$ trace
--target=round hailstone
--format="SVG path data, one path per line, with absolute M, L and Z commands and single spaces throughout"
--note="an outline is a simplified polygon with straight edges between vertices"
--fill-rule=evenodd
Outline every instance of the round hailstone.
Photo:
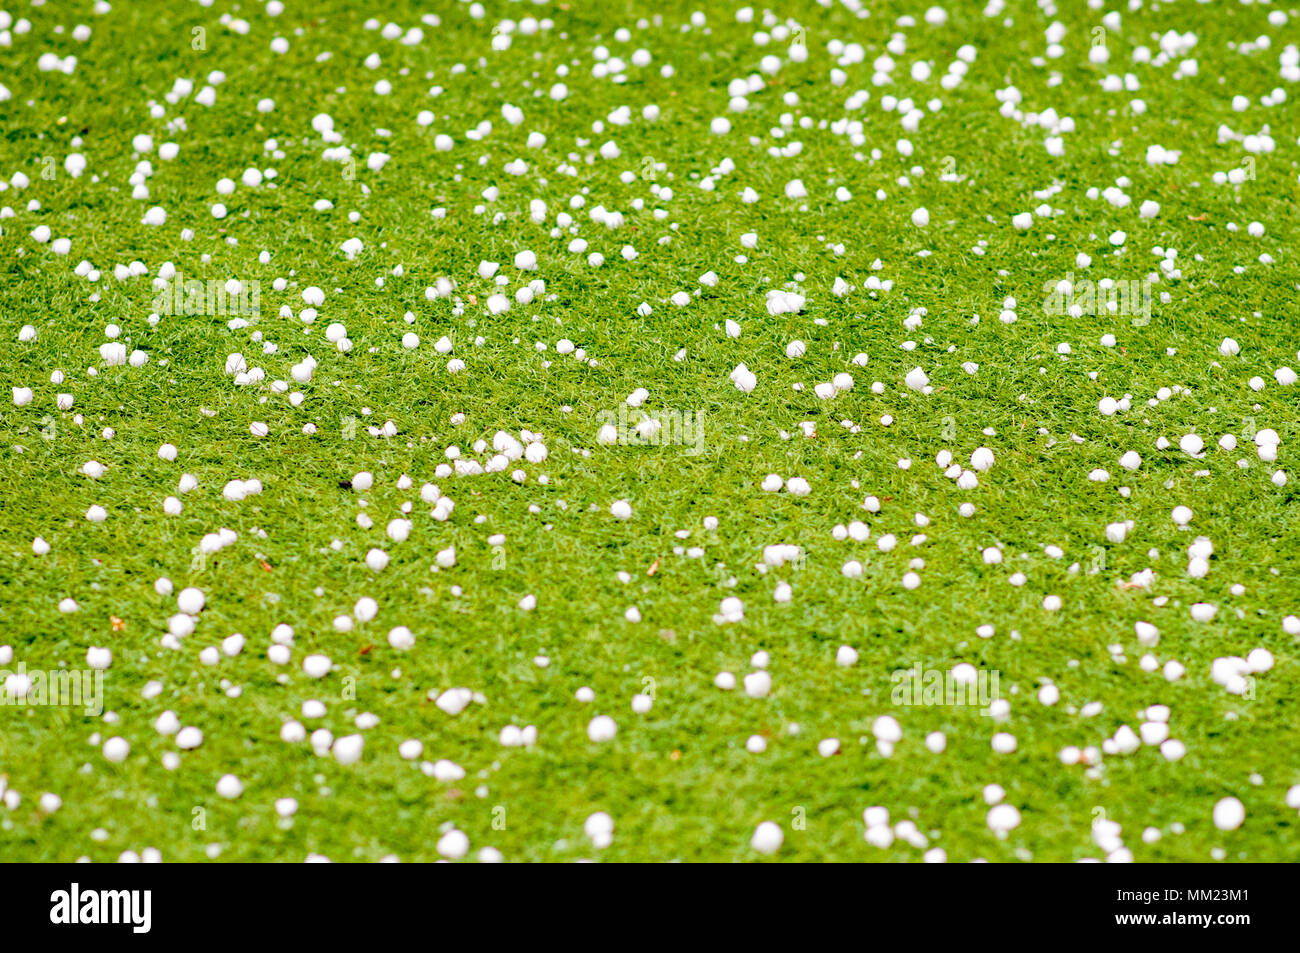
M 756 671 L 745 676 L 743 680 L 744 690 L 749 697 L 756 698 L 767 697 L 771 690 L 772 682 L 770 674 L 765 671 Z
M 770 821 L 764 821 L 758 825 L 751 840 L 751 847 L 760 854 L 769 855 L 774 854 L 782 846 L 784 838 L 783 832 L 779 825 Z
M 453 828 L 441 836 L 436 847 L 438 854 L 447 859 L 456 860 L 463 858 L 467 854 L 470 845 L 468 836 L 458 829 Z
M 1245 808 L 1241 801 L 1235 797 L 1225 797 L 1215 804 L 1213 810 L 1213 822 L 1220 831 L 1230 831 L 1235 830 L 1241 826 L 1245 819 Z
M 921 207 L 914 210 L 911 215 L 911 221 L 917 227 L 926 227 L 930 221 L 930 214 L 926 208 Z
M 987 826 L 996 834 L 1003 835 L 1018 827 L 1021 821 L 1021 815 L 1017 808 L 1009 804 L 1002 803 L 991 808 L 987 814 L 986 819 Z
M 306 657 L 303 662 L 303 670 L 309 677 L 318 679 L 326 676 L 330 671 L 332 667 L 332 663 L 328 656 L 321 654 L 314 654 Z
M 198 615 L 205 606 L 205 594 L 197 588 L 190 587 L 181 591 L 177 598 L 178 609 L 185 614 L 192 616 Z
M 216 786 L 216 790 L 219 796 L 228 799 L 236 799 L 243 793 L 244 787 L 239 778 L 232 774 L 226 774 L 219 779 Z
M 915 367 L 905 375 L 905 383 L 908 388 L 917 391 L 923 390 L 929 383 L 929 378 L 922 368 Z
M 360 760 L 363 754 L 364 740 L 360 734 L 353 734 L 337 739 L 334 744 L 332 752 L 337 762 L 344 765 L 354 764 Z
M 1195 456 L 1201 453 L 1204 443 L 1203 439 L 1195 434 L 1187 434 L 1180 438 L 1179 445 L 1181 450 L 1191 456 Z
M 103 757 L 107 760 L 114 763 L 120 763 L 126 759 L 130 752 L 130 745 L 126 740 L 120 737 L 112 737 L 105 742 L 102 749 Z M 11 687 L 6 685 L 6 691 Z M 14 694 L 11 690 L 10 694 Z
M 587 733 L 590 740 L 598 743 L 612 740 L 617 732 L 617 725 L 611 717 L 606 715 L 601 715 L 592 719 L 587 728 Z
M 203 734 L 201 730 L 195 727 L 188 726 L 181 729 L 176 735 L 175 740 L 178 747 L 185 750 L 191 750 L 197 748 L 202 742 L 203 738 Z
M 446 690 L 439 695 L 435 703 L 439 708 L 449 715 L 457 715 L 467 707 L 473 698 L 473 694 L 469 689 L 461 687 Z

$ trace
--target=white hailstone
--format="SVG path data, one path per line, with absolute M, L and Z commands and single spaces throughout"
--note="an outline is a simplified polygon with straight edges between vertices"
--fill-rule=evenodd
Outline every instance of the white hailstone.
M 923 390 L 929 383 L 929 378 L 922 368 L 916 367 L 907 373 L 905 379 L 905 383 L 908 388 L 917 391 Z
M 1007 754 L 1015 752 L 1017 748 L 1017 739 L 1012 735 L 1005 732 L 1000 732 L 993 735 L 991 742 L 991 746 L 993 751 L 1000 754 Z
M 363 597 L 357 601 L 354 607 L 353 614 L 357 621 L 368 622 L 374 619 L 378 612 L 378 604 L 372 597 Z
M 108 761 L 114 763 L 120 763 L 126 759 L 130 752 L 130 745 L 126 740 L 120 737 L 112 737 L 105 742 L 102 748 L 103 757 Z M 7 681 L 5 690 L 9 691 L 10 687 Z
M 1206 603 L 1195 603 L 1190 608 L 1190 614 L 1193 620 L 1201 622 L 1207 622 L 1212 620 L 1217 613 L 1217 606 Z
M 1004 835 L 1018 827 L 1021 821 L 1021 816 L 1019 810 L 1010 804 L 1001 803 L 992 807 L 986 815 L 986 824 L 995 834 Z
M 87 511 L 85 515 L 87 520 L 93 522 L 102 522 L 107 519 L 107 512 L 105 508 L 96 504 L 91 506 Z
M 738 389 L 745 393 L 751 392 L 755 389 L 757 381 L 756 375 L 754 374 L 742 363 L 737 366 L 731 373 L 730 378 Z
M 818 753 L 823 757 L 830 757 L 840 752 L 840 744 L 837 738 L 827 738 L 818 743 Z
M 634 713 L 641 714 L 645 714 L 649 712 L 653 706 L 653 699 L 648 695 L 639 693 L 633 696 L 631 703 L 631 707 Z
M 598 849 L 607 848 L 612 842 L 612 837 L 614 829 L 614 823 L 612 817 L 604 812 L 596 812 L 588 817 L 584 824 L 584 832 Z
M 187 726 L 176 732 L 176 745 L 183 750 L 192 750 L 200 746 L 203 740 L 203 734 L 201 730 L 192 726 Z M 162 732 L 160 727 L 160 733 L 168 734 L 172 732 Z M 169 712 L 165 714 L 173 714 Z
M 734 674 L 727 672 L 720 672 L 715 677 L 714 682 L 715 686 L 724 691 L 732 691 L 736 686 L 736 680 Z
M 1041 687 L 1038 694 L 1038 699 L 1040 703 L 1046 706 L 1050 706 L 1054 705 L 1059 701 L 1060 695 L 1059 689 L 1054 684 L 1048 684 Z
M 788 492 L 795 496 L 806 496 L 812 491 L 809 482 L 805 479 L 801 477 L 793 477 L 786 481 L 785 487 Z
M 473 694 L 468 688 L 458 687 L 444 691 L 438 696 L 436 702 L 437 707 L 449 715 L 455 716 L 462 712 L 468 705 L 473 698 Z
M 112 660 L 112 653 L 110 649 L 101 647 L 90 647 L 87 652 L 87 663 L 90 668 L 96 670 L 106 670 L 111 666 Z
M 783 844 L 784 834 L 780 826 L 773 821 L 764 821 L 758 825 L 751 839 L 751 847 L 760 854 L 769 855 L 776 853 Z
M 1195 456 L 1201 452 L 1205 443 L 1202 438 L 1195 434 L 1187 434 L 1180 438 L 1179 445 L 1181 450 L 1191 456 Z
M 365 559 L 366 564 L 373 572 L 380 572 L 389 564 L 389 554 L 382 550 L 377 548 L 372 548 L 367 553 Z
M 871 730 L 874 738 L 878 741 L 894 744 L 900 741 L 902 737 L 901 725 L 893 716 L 883 715 L 877 717 L 873 722 Z
M 1157 627 L 1145 621 L 1137 621 L 1135 625 L 1136 634 L 1139 644 L 1145 647 L 1155 647 L 1159 641 L 1159 633 Z
M 1273 668 L 1273 653 L 1267 649 L 1252 649 L 1245 658 L 1245 666 L 1253 672 L 1265 672 Z
M 437 853 L 444 858 L 451 860 L 458 860 L 464 857 L 468 852 L 470 844 L 468 836 L 458 829 L 453 828 L 442 835 L 436 846 Z
M 337 739 L 334 743 L 332 750 L 335 759 L 339 764 L 348 765 L 357 763 L 362 757 L 364 746 L 364 738 L 359 734 L 353 734 Z
M 1183 505 L 1179 505 L 1172 510 L 1171 515 L 1171 519 L 1176 525 L 1183 526 L 1187 525 L 1193 517 L 1193 513 L 1191 509 Z
M 930 213 L 926 208 L 921 207 L 914 210 L 911 214 L 911 220 L 914 226 L 919 227 L 924 227 L 928 225 L 930 221 Z
M 324 677 L 331 671 L 332 663 L 329 657 L 322 654 L 312 654 L 303 659 L 303 670 L 309 677 L 317 679 Z
M 1162 722 L 1148 721 L 1140 725 L 1139 732 L 1143 744 L 1150 746 L 1159 746 L 1168 738 L 1169 730 L 1168 725 Z
M 180 592 L 177 597 L 177 606 L 180 611 L 191 616 L 197 616 L 205 606 L 206 598 L 202 590 L 192 587 L 188 587 Z
M 610 509 L 611 515 L 620 520 L 626 520 L 632 517 L 632 509 L 630 503 L 626 500 L 618 500 L 611 505 Z
M 986 472 L 991 469 L 995 461 L 993 452 L 988 447 L 978 447 L 971 455 L 971 465 L 973 470 L 980 472 Z
M 613 739 L 617 733 L 617 726 L 612 717 L 605 715 L 601 715 L 592 719 L 587 726 L 587 733 L 590 740 L 597 743 L 605 742 Z
M 1212 816 L 1215 827 L 1222 831 L 1230 831 L 1235 830 L 1241 826 L 1245 819 L 1245 808 L 1241 801 L 1235 797 L 1225 797 L 1217 802 L 1214 806 Z
M 785 352 L 786 356 L 791 359 L 796 359 L 802 357 L 806 352 L 806 346 L 804 342 L 796 339 L 791 341 L 786 347 Z
M 408 538 L 413 526 L 412 521 L 404 518 L 396 518 L 389 522 L 386 528 L 386 535 L 395 542 L 403 542 Z
M 853 647 L 846 645 L 841 645 L 837 651 L 836 658 L 836 664 L 842 667 L 850 667 L 856 664 L 859 658 L 859 653 Z
M 408 650 L 414 646 L 415 639 L 410 629 L 404 626 L 398 626 L 390 630 L 387 637 L 389 645 L 394 648 L 400 650 Z
M 771 692 L 772 680 L 768 672 L 761 670 L 747 674 L 743 679 L 744 691 L 750 698 L 764 698 Z
M 1125 469 L 1131 471 L 1137 470 L 1140 466 L 1142 461 L 1140 455 L 1135 451 L 1130 450 L 1121 456 L 1119 463 Z

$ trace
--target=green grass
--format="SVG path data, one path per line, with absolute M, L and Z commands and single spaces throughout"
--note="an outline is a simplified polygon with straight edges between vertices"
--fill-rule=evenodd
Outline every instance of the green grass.
M 443 24 L 411 48 L 362 28 L 370 8 L 328 0 L 267 17 L 259 4 L 119 3 L 104 17 L 57 3 L 10 9 L 35 25 L 0 51 L 0 176 L 24 171 L 32 185 L 0 193 L 16 216 L 0 220 L 0 638 L 29 669 L 84 668 L 88 646 L 112 647 L 104 700 L 116 723 L 61 707 L 0 707 L 0 772 L 23 801 L 0 815 L 0 851 L 7 860 L 108 860 L 156 846 L 166 861 L 221 860 L 430 860 L 447 824 L 512 860 L 749 860 L 755 825 L 780 822 L 783 860 L 919 860 L 922 850 L 866 844 L 861 811 L 874 804 L 916 824 L 950 861 L 1102 858 L 1091 831 L 1100 809 L 1138 861 L 1292 860 L 1300 854 L 1300 818 L 1283 800 L 1300 778 L 1300 658 L 1280 619 L 1300 610 L 1296 389 L 1277 386 L 1272 370 L 1296 363 L 1296 88 L 1278 76 L 1278 55 L 1300 32 L 1267 24 L 1268 6 L 1169 4 L 1125 14 L 1106 67 L 1087 62 L 1088 41 L 1103 12 L 1062 4 L 1066 55 L 1040 67 L 1049 19 L 1026 3 L 989 19 L 978 2 L 950 6 L 947 26 L 909 28 L 892 87 L 871 86 L 871 64 L 913 4 L 872 3 L 868 20 L 809 4 L 781 8 L 806 28 L 809 61 L 788 63 L 720 138 L 708 121 L 726 113 L 728 84 L 789 43 L 759 48 L 727 7 L 686 33 L 690 5 L 493 3 L 477 22 L 463 3 L 434 4 Z M 150 327 L 151 277 L 115 281 L 111 266 L 136 260 L 205 278 L 260 281 L 261 321 L 233 331 L 222 316 L 167 317 Z M 1043 283 L 1074 273 L 1135 280 L 1156 269 L 1155 246 L 1177 247 L 1183 279 L 1159 283 L 1151 322 L 1045 314 Z M 999 725 L 975 707 L 893 706 L 891 673 L 916 663 L 945 672 L 961 661 L 998 672 L 1011 715 Z M 594 421 L 643 386 L 648 408 L 704 412 L 704 448 L 599 446 Z M 434 479 L 445 448 L 524 429 L 543 434 L 551 455 L 518 485 L 505 473 Z M 1057 760 L 1062 747 L 1098 745 L 1151 704 L 1166 704 L 1187 756 L 1173 763 L 1148 746 L 1089 769 Z M 359 712 L 377 714 L 361 763 L 346 767 L 278 737 L 308 698 L 329 706 L 309 727 L 350 735 Z M 516 289 L 515 252 L 537 252 L 548 298 L 489 317 L 478 261 L 498 261 Z M 1061 159 L 1047 155 L 1043 133 L 998 115 L 995 92 L 1014 81 L 1028 110 L 1056 109 L 1077 122 Z M 1171 29 L 1197 33 L 1198 77 L 1130 62 L 1131 48 Z M 783 112 L 835 122 L 854 90 L 869 89 L 863 147 L 817 127 L 771 138 Z M 159 576 L 206 591 L 207 607 L 178 651 L 159 646 L 176 603 L 153 590 Z M 1211 682 L 1211 660 L 1264 646 L 1277 662 L 1243 698 Z M 132 135 L 180 143 L 179 159 L 154 162 L 148 201 L 131 199 Z M 1218 125 L 1277 138 L 1240 188 L 1210 181 L 1247 157 L 1239 143 L 1215 141 Z M 218 68 L 228 74 L 211 109 L 185 99 L 154 121 L 145 104 Z M 755 651 L 770 652 L 773 694 L 760 700 L 712 686 L 719 670 L 745 675 Z M 961 491 L 933 465 L 944 447 L 962 464 L 983 444 L 998 457 L 975 491 Z M 588 206 L 571 214 L 605 265 L 595 269 L 550 234 L 556 214 L 582 189 Z M 206 737 L 170 771 L 153 720 L 167 708 Z M 396 752 L 409 737 L 467 770 L 456 785 L 437 782 Z M 655 60 L 620 84 L 590 76 L 598 43 L 625 59 L 644 46 Z M 1251 425 L 1282 435 L 1275 465 L 1214 443 Z M 1187 666 L 1177 683 L 1138 668 L 1137 620 L 1160 626 L 1156 658 Z M 97 351 L 111 322 L 151 358 L 144 368 L 104 367 Z M 998 783 L 1024 820 L 1004 839 L 986 827 L 983 787 Z M 944 102 L 911 134 L 879 106 L 883 94 Z M 273 184 L 237 189 L 217 222 L 215 181 L 253 166 L 278 170 Z M 320 362 L 300 408 L 269 387 L 309 352 Z M 360 161 L 350 180 L 309 125 L 325 111 Z M 528 15 L 555 18 L 554 29 L 492 51 L 492 27 Z M 803 273 L 804 313 L 768 316 L 762 297 Z M 329 296 L 312 328 L 277 313 L 313 284 Z M 834 37 L 867 48 L 842 88 L 828 83 Z M 463 684 L 487 698 L 451 719 L 425 695 Z M 1056 182 L 1055 217 L 1018 233 L 1009 222 Z M 870 726 L 883 713 L 899 718 L 904 736 L 890 758 L 876 752 Z M 237 388 L 222 369 L 236 350 L 267 371 L 262 384 Z M 766 544 L 802 545 L 799 568 L 756 572 Z M 379 600 L 379 617 L 342 633 L 332 623 L 365 594 Z M 1200 534 L 1216 545 L 1207 578 L 1186 575 L 1186 547 Z M 430 481 L 457 502 L 450 521 L 434 522 L 417 491 Z M 658 203 L 639 174 L 647 157 L 666 164 L 672 202 Z M 196 570 L 191 548 L 223 526 L 240 538 Z M 595 851 L 582 824 L 596 810 L 615 818 L 613 846 Z M 1247 807 L 1240 830 L 1217 831 L 1211 808 L 1231 794 Z M 937 83 L 963 42 L 979 55 L 955 91 Z M 290 666 L 266 659 L 273 626 L 297 630 Z M 497 734 L 508 723 L 538 727 L 535 748 L 502 748 Z M 771 472 L 811 481 L 804 498 L 758 489 Z M 198 654 L 239 631 L 246 651 L 207 667 Z M 239 503 L 221 498 L 225 481 L 257 476 L 265 491 Z M 74 76 L 35 70 L 47 49 L 79 57 Z M 415 531 L 396 545 L 382 531 L 409 499 Z M 454 276 L 464 312 L 423 292 L 442 275 Z M 613 742 L 589 743 L 585 726 L 598 713 L 619 722 Z M 383 16 L 409 28 L 432 7 L 398 1 Z M 1127 175 L 1128 208 L 1085 197 Z M 855 389 L 824 402 L 811 389 L 847 370 Z M 67 258 L 30 238 L 40 223 L 73 242 Z M 861 289 L 877 257 L 894 289 L 873 299 Z M 354 349 L 342 355 L 323 338 L 331 320 L 345 323 Z M 105 761 L 99 744 L 117 734 L 131 742 L 126 762 Z M 833 525 L 869 522 L 868 542 L 834 541 Z M 1104 93 L 1102 76 L 1132 71 L 1140 91 Z M 743 622 L 714 624 L 721 600 L 744 600 Z M 397 624 L 416 633 L 413 651 L 392 650 L 385 636 Z M 337 664 L 321 682 L 301 671 L 313 651 Z M 627 216 L 616 231 L 586 217 L 597 203 Z M 1176 166 L 1147 165 L 1150 144 L 1183 151 Z M 1133 409 L 1103 418 L 1097 400 L 1129 393 Z M 1158 575 L 1150 592 L 1116 585 L 1148 566 Z M 554 353 L 560 337 L 585 348 L 595 367 Z M 759 376 L 749 395 L 727 378 L 741 361 Z M 1193 429 L 1207 440 L 1203 462 L 1176 448 Z M 726 157 L 737 167 L 706 192 L 697 183 Z M 917 364 L 932 378 L 928 396 L 902 386 Z M 339 486 L 361 469 L 377 477 L 366 495 Z M 245 782 L 237 801 L 214 792 L 226 772 Z M 629 699 L 652 684 L 653 711 L 634 716 Z M 915 592 L 899 584 L 914 557 L 926 561 Z M 220 26 L 226 9 L 252 23 L 247 37 Z M 1123 544 L 1107 543 L 1106 523 L 1136 523 Z M 995 730 L 1017 736 L 1014 755 L 990 750 Z M 432 572 L 435 552 L 455 544 L 457 566 Z M 375 545 L 393 557 L 380 575 L 363 563 Z M 104 272 L 96 286 L 71 272 L 82 258 Z M 544 95 L 568 62 L 568 100 Z M 1273 48 L 1246 54 L 1228 48 L 1264 34 Z M 1210 624 L 1188 618 L 1196 601 L 1220 607 Z M 301 802 L 292 824 L 275 816 L 280 797 Z M 63 170 L 72 150 L 90 161 L 80 179 Z M 1016 324 L 997 321 L 1005 296 L 1019 300 Z M 1054 708 L 1034 698 L 1045 680 L 1061 688 Z M 591 130 L 622 104 L 633 122 Z M 139 222 L 151 204 L 169 212 L 160 229 Z M 1187 531 L 1169 520 L 1177 503 L 1196 512 Z M 530 199 L 548 202 L 547 225 L 529 222 Z M 914 60 L 933 60 L 934 78 L 913 82 Z M 851 669 L 834 664 L 842 644 L 861 652 Z M 90 458 L 109 467 L 98 482 L 79 473 Z M 525 109 L 519 127 L 501 119 L 505 101 Z M 772 600 L 778 578 L 794 585 L 789 605 Z M 1130 475 L 1116 461 L 1131 448 L 1144 460 Z M 355 235 L 366 247 L 352 262 L 338 248 Z M 924 748 L 930 731 L 947 733 L 943 755 Z M 1268 109 L 1258 99 L 1280 85 L 1290 97 Z M 979 552 L 998 543 L 1006 560 L 986 567 Z M 63 798 L 56 814 L 37 810 L 44 791 Z M 464 137 L 483 118 L 494 128 L 482 143 Z M 9 389 L 25 385 L 36 400 L 15 408 Z M 810 193 L 798 203 L 782 191 L 796 177 Z M 365 168 L 371 151 L 393 155 L 381 172 Z M 619 498 L 635 508 L 625 523 L 608 512 Z M 198 477 L 198 491 L 176 494 L 182 472 Z M 751 734 L 768 736 L 766 754 L 744 750 Z M 1149 409 L 1160 386 L 1188 390 Z M 88 44 L 70 39 L 77 21 L 94 27 Z M 808 342 L 803 359 L 784 357 L 791 338 Z M 165 440 L 180 448 L 174 464 L 155 456 Z M 391 418 L 396 438 L 367 435 Z M 701 288 L 682 310 L 666 299 Z M 962 181 L 940 181 L 945 156 Z M 800 140 L 793 159 L 767 153 Z M 833 296 L 837 275 L 858 289 Z

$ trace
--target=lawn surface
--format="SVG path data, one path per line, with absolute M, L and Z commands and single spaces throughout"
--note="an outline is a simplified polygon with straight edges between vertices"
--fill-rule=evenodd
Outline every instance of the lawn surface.
M 111 11 L 55 0 L 0 16 L 0 511 L 0 655 L 10 703 L 0 708 L 0 857 L 6 860 L 432 860 L 495 848 L 506 861 L 752 861 L 761 821 L 783 829 L 777 860 L 1285 861 L 1300 858 L 1300 680 L 1300 531 L 1296 450 L 1298 334 L 1296 24 L 1286 4 L 1033 5 L 954 4 L 932 25 L 922 3 L 795 4 L 739 21 L 736 6 L 627 3 L 284 3 L 113 2 Z M 962 662 L 998 676 L 996 705 L 896 704 L 896 673 L 914 666 L 948 680 Z M 87 672 L 107 647 L 102 711 L 14 703 L 17 670 Z M 168 264 L 206 287 L 257 283 L 260 313 L 158 313 Z M 1150 288 L 1150 313 L 1053 313 L 1045 287 L 1109 278 Z M 599 438 L 625 414 L 688 414 L 701 431 L 642 445 Z M 893 842 L 870 843 L 863 809 L 887 808 Z M 188 586 L 207 597 L 188 635 L 176 598 Z M 761 650 L 772 685 L 763 698 L 745 691 Z M 462 685 L 476 695 L 456 716 L 433 701 Z M 957 83 L 940 84 L 966 43 L 975 55 Z M 535 744 L 502 745 L 509 725 L 536 728 Z M 262 492 L 228 500 L 228 481 L 255 479 Z M 797 559 L 764 565 L 769 546 L 799 546 Z M 596 715 L 617 722 L 612 740 L 589 739 Z M 149 361 L 114 365 L 110 339 Z M 330 736 L 282 741 L 286 722 Z M 201 730 L 198 746 L 178 748 L 177 724 Z M 203 538 L 226 528 L 237 537 L 214 553 Z M 1158 645 L 1139 645 L 1137 622 L 1158 628 Z M 303 665 L 316 654 L 333 664 L 317 679 Z M 1150 744 L 1123 744 L 1147 722 Z M 978 447 L 996 462 L 974 473 Z

